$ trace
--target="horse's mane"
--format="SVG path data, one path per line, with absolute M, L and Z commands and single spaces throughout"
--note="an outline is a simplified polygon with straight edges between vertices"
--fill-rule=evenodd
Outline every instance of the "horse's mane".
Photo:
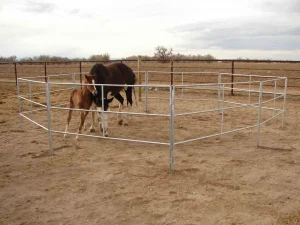
M 106 68 L 103 64 L 98 64 L 100 63 L 96 64 L 91 68 L 90 73 L 92 75 L 96 75 L 96 76 L 95 80 L 96 84 L 106 83 L 105 80 L 106 82 L 108 75 L 109 77 L 109 73 Z
M 99 68 L 99 67 L 104 65 L 101 64 L 96 64 L 91 68 L 90 73 L 91 75 L 95 75 L 96 73 L 97 68 Z

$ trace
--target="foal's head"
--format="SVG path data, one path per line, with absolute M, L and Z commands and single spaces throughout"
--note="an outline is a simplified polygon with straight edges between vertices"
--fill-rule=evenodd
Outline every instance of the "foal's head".
M 85 75 L 85 77 L 87 81 L 88 84 L 94 84 L 92 85 L 88 85 L 87 88 L 95 97 L 97 94 L 97 90 L 95 86 L 95 75 L 87 74 L 89 75 Z

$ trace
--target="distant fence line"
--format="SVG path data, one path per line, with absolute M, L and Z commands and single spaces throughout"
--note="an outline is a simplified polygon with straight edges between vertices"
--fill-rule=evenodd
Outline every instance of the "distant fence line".
M 300 87 L 300 68 L 300 61 L 291 61 L 269 60 L 243 60 L 221 59 L 200 60 L 196 59 L 168 60 L 160 60 L 150 59 L 141 60 L 141 58 L 136 59 L 128 60 L 120 60 L 99 61 L 95 60 L 69 61 L 44 61 L 16 62 L 0 62 L 0 78 L 2 74 L 14 74 L 15 81 L 17 86 L 17 81 L 19 73 L 19 67 L 24 68 L 24 65 L 32 66 L 33 65 L 41 65 L 43 66 L 38 68 L 43 70 L 39 71 L 39 75 L 45 75 L 45 81 L 47 82 L 49 73 L 47 69 L 59 68 L 63 68 L 61 67 L 53 67 L 53 65 L 76 65 L 71 67 L 62 67 L 64 68 L 78 68 L 79 72 L 82 73 L 84 68 L 84 64 L 95 63 L 122 62 L 125 63 L 135 63 L 135 65 L 131 65 L 138 71 L 142 70 L 142 65 L 149 63 L 160 63 L 165 66 L 162 67 L 155 65 L 155 68 L 164 68 L 168 70 L 172 73 L 176 69 L 213 69 L 206 66 L 194 66 L 178 65 L 181 63 L 219 63 L 223 63 L 231 66 L 224 67 L 220 67 L 214 69 L 217 70 L 225 70 L 229 71 L 233 74 L 235 74 L 235 70 L 249 70 L 253 71 L 257 70 L 264 71 L 279 71 L 284 73 L 288 72 L 293 73 L 297 73 L 293 76 L 288 76 L 289 81 L 290 85 L 288 86 Z M 299 66 L 299 68 L 294 69 L 276 68 L 257 68 L 237 67 L 237 63 L 253 63 L 257 64 L 261 63 L 278 64 L 291 64 Z M 8 72 L 3 72 L 4 68 L 12 70 Z M 141 75 L 142 74 L 138 73 L 138 80 L 141 81 Z M 232 75 L 231 78 L 231 82 L 234 83 L 234 76 Z M 80 82 L 82 82 L 82 78 L 80 75 Z M 5 67 L 5 65 L 9 65 L 9 67 Z M 279 74 L 285 76 L 287 74 Z M 232 88 L 232 95 L 233 93 L 233 86 Z M 222 72 L 220 71 L 213 71 L 216 72 Z M 169 82 L 172 83 L 172 80 Z

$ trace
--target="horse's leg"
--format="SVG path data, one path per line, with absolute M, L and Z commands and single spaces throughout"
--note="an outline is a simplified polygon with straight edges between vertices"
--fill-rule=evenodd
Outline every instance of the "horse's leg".
M 99 122 L 100 126 L 100 130 L 105 133 L 103 134 L 106 136 L 108 136 L 108 113 L 104 112 L 102 114 L 101 109 L 101 107 L 97 107 L 97 110 L 100 115 L 101 113 L 101 122 Z M 108 108 L 105 111 L 110 109 Z
M 119 102 L 119 111 L 120 113 L 123 109 L 124 98 L 122 97 L 120 93 L 119 93 L 115 95 L 115 97 Z M 118 124 L 121 125 L 123 124 L 122 114 L 117 114 Z
M 124 124 L 123 123 L 122 115 L 121 114 L 117 114 L 118 124 L 120 125 Z M 119 110 L 117 111 L 121 112 L 123 108 L 123 106 L 120 102 L 119 105 Z
M 93 110 L 92 114 L 92 118 L 91 127 L 89 128 L 90 132 L 95 132 L 95 113 Z M 91 109 L 94 109 L 92 110 L 96 109 L 95 103 L 94 105 L 93 103 Z
M 100 127 L 100 131 L 103 131 L 102 126 L 102 115 L 101 117 L 102 113 L 99 111 L 102 110 L 101 107 L 97 107 L 97 111 L 98 111 L 97 115 L 99 127 Z
M 128 113 L 130 110 L 128 109 L 131 109 L 131 105 L 127 105 L 126 110 L 127 114 L 126 115 L 126 121 L 125 119 L 123 125 L 126 126 L 129 124 L 129 118 Z
M 132 96 L 132 91 L 133 87 L 129 87 L 125 90 L 127 102 L 126 113 L 127 111 L 126 118 L 126 122 L 124 122 L 124 125 L 128 125 L 129 122 L 128 115 L 129 110 L 130 112 L 129 108 L 131 109 L 133 103 Z
M 81 112 L 81 118 L 79 127 L 76 137 L 77 141 L 78 139 L 78 134 L 81 134 L 81 131 L 85 121 L 85 119 L 89 112 L 87 111 L 83 112 Z
M 104 135 L 107 136 L 108 136 L 108 113 L 104 113 L 103 115 L 104 117 L 103 122 L 104 120 Z

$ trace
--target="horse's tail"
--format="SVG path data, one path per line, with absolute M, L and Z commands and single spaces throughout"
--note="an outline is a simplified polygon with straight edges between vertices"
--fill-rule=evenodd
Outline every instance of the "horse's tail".
M 129 87 L 128 86 L 126 90 L 125 90 L 127 102 L 127 106 L 128 106 L 128 102 L 132 107 L 133 102 L 132 99 L 132 92 L 133 88 L 134 87 L 130 86 Z
M 135 85 L 137 81 L 136 75 L 135 74 L 132 69 L 128 66 L 122 63 L 121 62 L 118 66 L 118 67 L 125 77 L 124 76 L 125 82 L 125 84 L 130 85 Z M 127 100 L 127 104 L 128 106 L 128 102 L 131 106 L 133 104 L 132 95 L 133 92 L 136 100 L 135 90 L 133 86 L 130 86 L 125 89 L 125 91 Z M 137 106 L 137 101 L 136 104 Z
M 133 93 L 135 98 L 136 104 L 137 107 L 137 101 L 136 97 L 135 88 L 131 86 L 127 88 L 126 93 L 127 100 L 127 104 L 128 106 L 128 101 L 131 105 L 133 104 L 132 97 L 132 93 Z M 132 74 L 132 78 L 131 82 L 128 83 L 131 85 L 137 84 L 136 83 L 136 76 L 132 69 L 129 67 L 128 67 L 130 71 Z
M 137 79 L 135 74 L 131 68 L 129 67 L 128 67 L 132 74 L 132 81 L 129 83 L 132 83 L 132 85 L 136 84 L 136 80 L 137 82 L 136 78 Z
M 137 101 L 135 89 L 135 87 L 133 87 L 133 92 L 135 99 L 136 106 L 138 106 Z M 133 84 L 136 84 L 136 76 L 134 72 L 132 70 L 131 68 L 131 70 L 133 74 Z

